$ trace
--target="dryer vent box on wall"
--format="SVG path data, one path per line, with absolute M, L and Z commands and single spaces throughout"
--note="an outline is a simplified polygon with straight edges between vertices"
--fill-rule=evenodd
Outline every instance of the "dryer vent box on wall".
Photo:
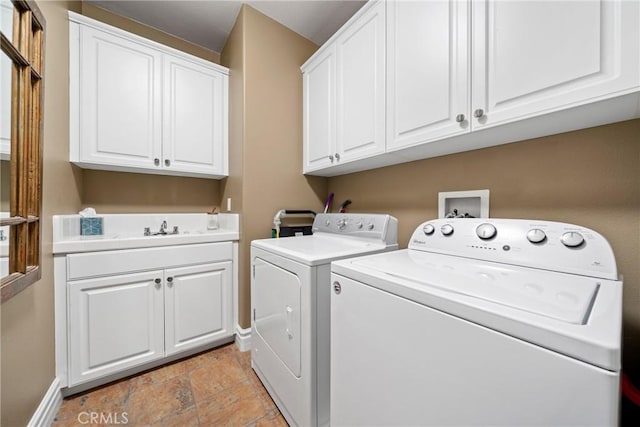
M 452 192 L 439 192 L 438 208 L 439 214 L 439 218 L 444 218 L 454 216 L 462 216 L 480 218 L 489 218 L 489 189 L 485 190 L 460 191 Z

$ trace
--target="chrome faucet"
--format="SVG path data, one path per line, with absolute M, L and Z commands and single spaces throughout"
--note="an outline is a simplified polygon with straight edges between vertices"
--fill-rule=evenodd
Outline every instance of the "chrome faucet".
M 170 235 L 179 234 L 179 228 L 178 226 L 174 226 L 172 232 L 167 232 L 168 226 L 167 221 L 165 220 L 161 223 L 159 231 L 155 232 L 151 232 L 149 227 L 144 227 L 144 236 Z

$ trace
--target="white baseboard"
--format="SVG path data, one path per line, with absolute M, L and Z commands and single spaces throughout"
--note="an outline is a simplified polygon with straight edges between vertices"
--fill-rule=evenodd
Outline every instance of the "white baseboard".
M 28 427 L 47 427 L 52 424 L 59 409 L 62 403 L 62 395 L 60 389 L 60 381 L 56 376 L 28 424 Z
M 239 325 L 236 325 L 236 333 L 235 342 L 241 352 L 251 351 L 251 328 L 242 329 Z

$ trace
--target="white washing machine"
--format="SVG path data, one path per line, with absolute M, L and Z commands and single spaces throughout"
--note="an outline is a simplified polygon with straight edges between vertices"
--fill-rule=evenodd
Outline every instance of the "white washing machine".
M 329 421 L 330 289 L 330 263 L 334 260 L 397 249 L 397 220 L 389 215 L 371 214 L 318 214 L 313 223 L 313 235 L 252 241 L 251 248 L 252 271 L 251 282 L 252 322 L 252 366 L 289 424 L 303 426 L 328 425 Z
M 331 321 L 331 426 L 517 425 L 554 426 L 617 425 L 621 352 L 622 283 L 618 278 L 613 251 L 604 237 L 590 229 L 569 224 L 540 221 L 493 219 L 444 219 L 425 222 L 416 229 L 406 250 L 339 261 L 332 264 Z

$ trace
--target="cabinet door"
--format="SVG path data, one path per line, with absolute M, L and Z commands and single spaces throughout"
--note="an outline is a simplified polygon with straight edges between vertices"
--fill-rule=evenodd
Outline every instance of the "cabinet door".
M 215 341 L 216 339 L 228 337 L 234 333 L 232 322 L 232 263 L 228 262 L 218 263 L 165 270 L 167 283 L 165 291 L 165 329 L 166 354 L 169 355 Z
M 385 147 L 385 2 L 379 2 L 352 23 L 336 41 L 337 69 L 337 123 L 336 156 L 338 164 L 384 152 Z
M 114 165 L 122 167 L 158 168 L 161 151 L 161 54 L 157 51 L 135 42 L 88 27 L 80 26 L 80 88 L 79 92 L 80 102 L 79 115 L 80 161 L 95 164 Z M 158 158 L 158 167 L 154 164 Z
M 638 18 L 640 4 L 636 1 L 613 0 L 603 1 L 483 1 L 472 1 L 473 24 L 473 52 L 472 67 L 473 83 L 472 110 L 481 110 L 485 114 L 471 123 L 474 129 L 496 125 L 582 104 L 623 92 L 640 85 L 640 28 Z
M 68 286 L 69 298 L 69 358 L 70 386 L 75 385 L 151 361 L 162 358 L 164 354 L 164 339 L 162 271 L 149 272 L 70 282 Z
M 470 97 L 468 59 L 469 49 L 468 18 L 468 3 L 453 0 L 423 1 L 402 1 L 388 2 L 387 52 L 388 56 L 387 71 L 388 94 L 387 113 L 387 149 L 391 150 L 469 132 L 469 103 Z
M 335 160 L 335 121 L 336 117 L 335 104 L 335 46 L 329 46 L 322 53 L 311 62 L 306 64 L 303 71 L 303 138 L 304 142 L 303 155 L 303 173 L 331 166 Z
M 227 174 L 227 111 L 226 107 L 228 79 L 226 75 L 212 68 L 165 54 L 164 112 L 163 167 L 170 170 L 223 176 Z

